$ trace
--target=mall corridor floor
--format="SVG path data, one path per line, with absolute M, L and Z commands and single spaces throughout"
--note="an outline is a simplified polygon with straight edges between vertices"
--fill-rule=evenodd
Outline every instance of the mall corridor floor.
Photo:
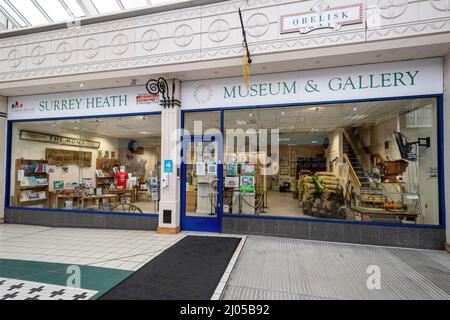
M 450 255 L 444 252 L 331 243 L 288 239 L 247 236 L 243 237 L 211 299 L 229 300 L 242 299 L 445 299 L 450 299 Z M 133 231 L 53 228 L 6 224 L 0 226 L 0 300 L 37 299 L 41 300 L 52 299 L 79 300 L 97 299 L 153 260 L 191 234 L 186 232 L 175 236 L 160 235 L 153 232 Z M 208 236 L 196 232 L 195 236 Z

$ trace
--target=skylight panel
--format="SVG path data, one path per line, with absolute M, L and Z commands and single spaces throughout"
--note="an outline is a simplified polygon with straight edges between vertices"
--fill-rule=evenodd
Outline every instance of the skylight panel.
M 31 0 L 8 0 L 32 26 L 39 25 L 41 25 L 49 23 L 48 19 L 44 16 L 32 2 Z
M 14 21 L 16 23 L 21 27 L 27 27 L 28 25 L 11 7 L 10 5 L 3 0 L 0 0 L 0 5 L 1 9 L 5 11 Z
M 120 0 L 125 10 L 130 10 L 143 7 L 148 6 L 148 2 L 145 0 Z
M 53 22 L 57 22 L 66 21 L 71 19 L 71 16 L 59 1 L 60 0 L 35 0 L 38 4 L 53 21 Z
M 86 14 L 82 8 L 80 6 L 77 1 L 78 0 L 62 0 L 71 12 L 76 18 L 85 17 L 86 15 Z
M 121 9 L 117 1 L 113 0 L 106 1 L 104 0 L 91 0 L 91 1 L 97 10 L 100 14 L 104 14 L 116 12 L 121 11 Z

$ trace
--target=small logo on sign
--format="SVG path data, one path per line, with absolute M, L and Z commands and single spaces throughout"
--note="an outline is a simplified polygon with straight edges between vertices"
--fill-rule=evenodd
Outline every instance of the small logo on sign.
M 212 88 L 208 85 L 203 84 L 198 86 L 194 89 L 194 99 L 197 103 L 201 104 L 205 104 L 211 101 L 212 97 Z
M 146 93 L 139 93 L 136 97 L 136 103 L 137 105 L 146 104 L 151 104 L 159 101 L 159 96 L 157 95 Z
M 11 109 L 15 110 L 16 109 L 21 109 L 23 108 L 23 104 L 17 101 L 11 105 Z

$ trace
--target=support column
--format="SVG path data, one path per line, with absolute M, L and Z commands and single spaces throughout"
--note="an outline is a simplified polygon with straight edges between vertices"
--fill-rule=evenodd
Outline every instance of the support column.
M 158 233 L 172 234 L 176 234 L 181 231 L 180 222 L 180 180 L 177 174 L 178 169 L 180 166 L 180 148 L 178 143 L 181 123 L 181 107 L 180 103 L 181 93 L 181 83 L 177 80 L 168 81 L 168 86 L 171 90 L 175 89 L 175 93 L 172 100 L 161 102 L 162 109 L 161 124 L 161 197 L 159 207 L 159 216 Z M 167 173 L 165 167 L 166 161 L 172 161 L 172 171 Z M 175 86 L 172 85 L 175 81 Z M 169 95 L 172 96 L 172 91 Z
M 0 96 L 0 224 L 4 223 L 4 216 L 5 194 L 5 183 L 6 171 L 6 149 L 7 121 L 6 116 L 7 118 L 7 98 Z
M 450 163 L 450 108 L 450 54 L 444 57 L 444 109 L 443 113 L 444 131 L 444 161 L 446 164 Z M 445 188 L 446 218 L 446 249 L 450 254 L 450 169 L 448 165 L 446 165 L 444 174 Z

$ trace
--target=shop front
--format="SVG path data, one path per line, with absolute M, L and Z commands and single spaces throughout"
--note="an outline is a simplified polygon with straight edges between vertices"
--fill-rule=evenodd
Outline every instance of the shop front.
M 158 95 L 149 93 L 146 87 L 129 87 L 33 96 L 12 97 L 8 98 L 8 118 L 5 222 L 57 226 L 156 230 L 173 234 L 180 230 L 251 234 L 309 239 L 437 249 L 445 246 L 445 213 L 443 147 L 443 58 L 426 59 L 282 73 L 253 75 L 248 89 L 240 77 L 174 82 L 176 93 L 171 105 L 165 104 Z
M 445 244 L 445 205 L 443 175 L 443 62 L 441 58 L 427 59 L 265 75 L 253 75 L 248 89 L 243 83 L 242 78 L 229 78 L 182 82 L 182 121 L 183 133 L 181 175 L 181 226 L 183 230 L 213 231 L 385 245 L 442 249 Z
M 8 128 L 6 202 L 6 222 L 58 226 L 100 227 L 142 229 L 156 229 L 159 212 L 161 164 L 161 110 L 158 96 L 149 94 L 144 87 L 129 87 L 90 91 L 72 92 L 34 96 L 13 97 L 9 99 Z

